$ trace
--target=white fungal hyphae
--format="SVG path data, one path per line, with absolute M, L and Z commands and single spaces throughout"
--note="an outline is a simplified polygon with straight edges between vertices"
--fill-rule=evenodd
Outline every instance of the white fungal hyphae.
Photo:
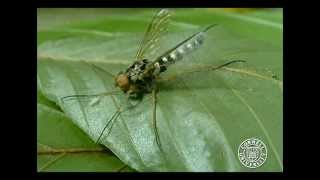
M 157 62 L 154 64 L 156 68 L 160 68 L 160 66 L 158 62 Z
M 189 51 L 193 49 L 194 48 L 193 45 L 194 44 L 188 43 L 186 46 Z
M 139 65 L 135 65 L 134 68 L 135 71 L 138 71 L 140 69 Z
M 171 52 L 173 53 L 169 53 L 171 54 L 169 55 L 172 60 L 176 60 L 177 56 L 176 56 L 175 52 Z
M 197 48 L 200 44 L 197 40 L 196 38 L 193 42 L 195 48 Z
M 198 48 L 203 42 L 203 37 L 200 35 L 196 36 L 196 37 L 193 41 L 192 43 L 194 47 L 194 49 Z
M 200 45 L 202 45 L 204 41 L 204 35 L 205 34 L 201 33 L 196 36 L 190 41 L 189 42 L 187 45 L 188 50 L 191 51 L 192 51 L 200 47 Z
M 176 56 L 176 59 L 175 60 L 177 61 L 182 59 L 183 58 L 183 54 L 181 53 L 177 50 L 175 51 L 174 52 Z
M 129 77 L 134 81 L 136 81 L 138 78 L 136 74 L 133 75 Z
M 184 48 L 184 46 L 181 47 L 177 49 L 179 50 L 177 50 L 179 54 L 180 53 L 182 55 L 185 53 Z
M 199 44 L 203 44 L 205 36 L 204 38 L 204 34 L 205 35 L 202 31 L 200 34 L 196 36 L 196 39 Z
M 162 61 L 165 63 L 169 60 L 165 57 L 162 57 Z
M 182 53 L 177 50 L 175 51 L 177 58 L 177 60 L 181 60 L 183 57 L 184 53 Z
M 153 74 L 156 75 L 158 75 L 160 72 L 160 66 L 158 62 L 157 62 L 154 64 L 155 68 Z

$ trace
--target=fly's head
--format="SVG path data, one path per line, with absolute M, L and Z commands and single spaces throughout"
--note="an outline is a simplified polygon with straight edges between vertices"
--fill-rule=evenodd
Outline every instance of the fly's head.
M 132 99 L 140 99 L 142 98 L 144 94 L 149 93 L 152 91 L 154 83 L 154 79 L 155 77 L 152 73 L 152 69 L 147 65 L 150 65 L 150 62 L 146 59 L 142 59 L 144 60 L 137 61 L 135 62 L 127 68 L 125 72 L 119 72 L 117 76 L 115 78 L 115 86 L 117 86 L 118 87 Z M 151 69 L 149 70 L 145 70 L 149 67 Z
M 134 99 L 140 99 L 142 95 L 140 88 L 136 85 L 130 81 L 128 75 L 126 73 L 120 72 L 115 78 L 115 86 L 120 88 L 124 93 L 128 94 L 129 98 Z
M 127 92 L 130 88 L 130 82 L 127 74 L 122 72 L 119 72 L 117 76 L 115 78 L 115 86 L 119 87 L 122 91 Z

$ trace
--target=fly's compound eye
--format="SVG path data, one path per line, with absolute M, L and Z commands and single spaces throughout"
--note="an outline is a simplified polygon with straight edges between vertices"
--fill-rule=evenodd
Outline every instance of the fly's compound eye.
M 130 85 L 129 80 L 127 75 L 123 73 L 122 74 L 120 73 L 115 79 L 115 83 L 117 87 L 118 87 L 122 90 L 126 92 L 129 89 Z

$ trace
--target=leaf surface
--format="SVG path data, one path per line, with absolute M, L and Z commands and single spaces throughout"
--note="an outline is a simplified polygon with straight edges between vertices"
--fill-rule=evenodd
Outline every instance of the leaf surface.
M 69 171 L 82 172 L 113 171 L 111 172 L 119 171 L 123 171 L 128 167 L 115 156 L 112 153 L 101 146 L 95 144 L 86 136 L 84 132 L 74 125 L 71 120 L 62 113 L 53 108 L 38 102 L 38 120 L 37 124 L 38 128 L 37 135 L 37 151 L 38 155 L 37 159 L 38 171 Z
M 177 10 L 173 19 L 172 32 L 163 48 L 184 38 L 181 34 L 189 34 L 208 24 L 216 23 L 224 25 L 210 32 L 203 48 L 171 68 L 159 79 L 156 106 L 152 94 L 147 94 L 135 108 L 129 110 L 127 96 L 123 94 L 104 97 L 93 102 L 93 100 L 82 101 L 74 100 L 62 102 L 61 97 L 77 94 L 94 94 L 114 90 L 114 81 L 112 76 L 125 69 L 132 63 L 138 43 L 138 38 L 154 11 L 142 11 L 129 17 L 123 16 L 110 16 L 94 21 L 64 25 L 38 32 L 38 75 L 39 89 L 45 97 L 59 105 L 63 112 L 94 141 L 97 140 L 105 125 L 119 108 L 123 111 L 111 128 L 107 130 L 101 140 L 101 144 L 107 147 L 126 164 L 138 171 L 282 171 L 282 25 L 276 21 L 276 26 L 259 22 L 248 20 L 241 15 L 227 15 L 219 11 L 191 10 Z M 256 169 L 248 169 L 241 165 L 237 156 L 238 147 L 246 138 L 259 137 L 268 147 L 268 158 L 264 165 Z M 248 61 L 244 64 L 237 64 L 215 71 L 203 71 L 233 59 L 242 59 Z M 155 116 L 162 149 L 161 151 L 155 140 L 154 119 Z M 198 70 L 202 72 L 189 73 Z M 156 116 L 153 115 L 156 108 Z

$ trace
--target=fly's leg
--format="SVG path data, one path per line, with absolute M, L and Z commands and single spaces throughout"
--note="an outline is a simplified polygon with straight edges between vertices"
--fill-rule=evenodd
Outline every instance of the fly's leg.
M 76 95 L 65 96 L 61 98 L 60 99 L 61 102 L 65 102 L 65 101 L 74 99 L 81 100 L 85 100 L 87 98 L 101 97 L 105 96 L 116 95 L 122 93 L 122 92 L 118 90 L 113 90 L 115 91 L 103 92 L 105 93 L 91 94 L 82 94 L 84 95 L 80 94 Z
M 158 81 L 167 81 L 176 80 L 178 76 L 185 77 L 183 76 L 189 75 L 194 73 L 209 72 L 217 70 L 225 67 L 235 63 L 244 63 L 247 61 L 241 60 L 233 60 L 218 66 L 212 66 L 196 68 L 191 70 L 185 71 L 169 77 L 165 78 L 159 78 Z
M 154 88 L 152 91 L 152 97 L 153 111 L 152 118 L 153 122 L 151 123 L 153 123 L 153 127 L 155 132 L 155 139 L 158 146 L 161 152 L 163 152 L 161 144 L 160 139 L 158 132 L 156 117 L 156 112 L 157 96 L 157 88 Z
M 119 108 L 112 116 L 103 129 L 98 138 L 96 141 L 97 145 L 98 144 L 102 136 L 109 125 L 110 123 L 110 128 L 107 135 L 107 137 L 110 133 L 114 123 L 120 115 L 121 112 Z
M 79 99 L 95 97 L 104 96 L 108 96 L 113 94 L 122 93 L 119 89 L 119 91 L 114 89 L 111 89 L 113 90 L 107 92 L 96 94 L 83 94 L 75 95 L 65 96 L 61 98 L 60 99 L 63 104 L 65 100 L 70 99 L 79 98 Z M 98 70 L 99 71 L 112 78 L 116 77 L 111 73 L 96 65 L 85 61 L 80 61 L 85 64 L 86 64 L 91 67 L 93 71 L 97 74 L 98 74 Z
M 133 105 L 129 103 L 129 105 L 125 110 L 121 110 L 121 109 L 122 108 L 117 106 L 118 110 L 111 116 L 110 120 L 107 121 L 107 123 L 100 134 L 97 140 L 96 141 L 97 145 L 98 144 L 104 133 L 107 128 L 109 129 L 107 135 L 104 137 L 107 137 L 111 132 L 113 126 L 116 121 L 121 114 L 123 112 L 134 108 L 139 105 L 142 101 L 140 100 L 139 99 L 138 103 L 137 103 Z M 112 98 L 114 102 L 115 102 L 114 98 Z M 110 127 L 110 128 L 107 127 L 111 126 Z
M 100 71 L 109 76 L 113 78 L 115 78 L 115 74 L 114 76 L 113 74 L 98 66 L 94 64 L 84 61 L 81 61 L 88 65 L 92 67 L 95 72 L 97 72 L 94 70 L 96 70 Z
M 234 63 L 244 63 L 247 61 L 241 60 L 234 60 L 230 61 L 221 65 L 220 65 L 216 67 L 205 68 L 205 69 L 191 71 L 190 73 L 199 72 L 210 71 L 214 71 L 219 69 L 230 65 Z

